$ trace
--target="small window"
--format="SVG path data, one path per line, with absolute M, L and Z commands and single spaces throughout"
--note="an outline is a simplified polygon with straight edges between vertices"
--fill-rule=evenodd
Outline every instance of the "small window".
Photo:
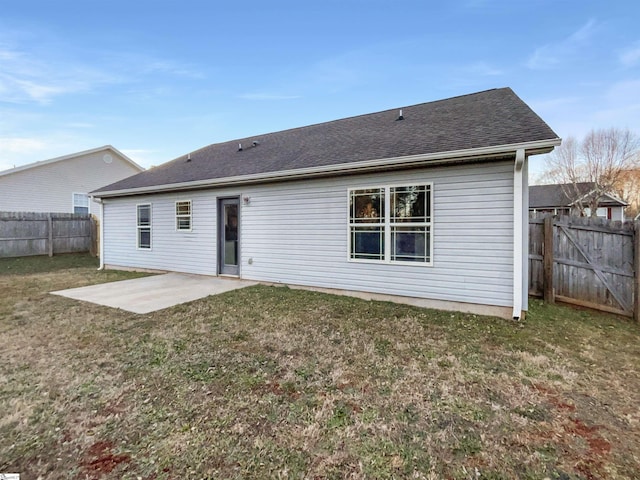
M 137 205 L 137 247 L 140 249 L 151 249 L 151 204 Z
M 89 197 L 87 194 L 79 193 L 73 193 L 73 214 L 89 214 Z
M 176 202 L 176 229 L 190 231 L 192 227 L 192 208 L 191 201 L 190 200 L 186 201 L 180 201 Z
M 432 224 L 432 185 L 420 185 L 394 186 L 364 189 L 349 190 L 349 259 L 356 260 L 431 264 Z

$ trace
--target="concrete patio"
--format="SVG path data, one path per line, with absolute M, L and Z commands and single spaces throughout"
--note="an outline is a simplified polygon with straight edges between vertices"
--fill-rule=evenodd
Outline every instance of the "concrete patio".
M 168 273 L 134 279 L 114 282 L 52 292 L 52 294 L 120 309 L 134 313 L 143 314 L 163 309 L 202 298 L 249 286 L 257 283 L 233 278 L 215 277 L 177 273 Z

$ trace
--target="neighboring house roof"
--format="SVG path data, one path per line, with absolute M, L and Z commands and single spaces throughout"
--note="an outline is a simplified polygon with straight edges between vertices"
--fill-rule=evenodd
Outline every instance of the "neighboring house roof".
M 245 181 L 260 181 L 331 172 L 342 172 L 396 166 L 407 166 L 408 162 L 435 163 L 440 160 L 475 155 L 477 159 L 500 151 L 504 155 L 513 155 L 515 147 L 528 148 L 527 153 L 543 153 L 549 151 L 561 141 L 547 124 L 536 114 L 509 88 L 501 88 L 458 97 L 343 119 L 210 145 L 164 164 L 92 192 L 96 196 L 113 196 L 146 192 L 200 187 Z
M 106 145 L 100 147 L 59 157 L 41 161 L 39 161 L 3 171 L 0 171 L 0 176 L 4 176 L 35 168 L 54 163 L 60 162 L 95 153 L 105 150 L 110 150 L 120 156 L 138 170 L 143 171 L 144 169 L 124 154 L 111 145 Z
M 583 182 L 574 184 L 563 184 L 535 185 L 529 187 L 529 209 L 556 208 L 567 208 L 573 206 L 577 201 L 586 199 L 594 190 L 595 186 L 595 182 Z M 629 205 L 613 194 L 606 194 L 601 197 L 599 202 L 600 206 L 626 206 Z M 570 193 L 577 190 L 577 195 L 570 195 Z

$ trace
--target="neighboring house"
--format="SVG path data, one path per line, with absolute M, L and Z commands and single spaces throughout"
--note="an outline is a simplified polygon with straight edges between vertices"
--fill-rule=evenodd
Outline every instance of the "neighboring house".
M 550 152 L 561 140 L 511 89 L 504 88 L 206 146 L 148 171 L 100 189 L 92 195 L 101 199 L 104 212 L 101 266 L 175 271 L 209 275 L 226 275 L 267 282 L 412 297 L 417 304 L 519 318 L 527 310 L 528 256 L 528 156 Z
M 106 184 L 107 185 L 145 170 L 111 145 L 97 148 L 47 160 L 37 162 L 0 172 L 0 211 L 75 213 L 90 213 L 99 216 L 100 209 L 96 201 L 90 201 L 88 193 Z
M 537 185 L 529 187 L 529 211 L 537 215 L 548 213 L 555 215 L 564 215 L 581 216 L 577 203 L 581 201 L 584 206 L 594 191 L 594 182 L 584 182 L 575 184 L 563 184 Z M 624 221 L 624 209 L 628 204 L 613 194 L 600 196 L 598 204 L 597 217 L 620 221 Z M 585 215 L 590 216 L 590 208 L 585 208 Z

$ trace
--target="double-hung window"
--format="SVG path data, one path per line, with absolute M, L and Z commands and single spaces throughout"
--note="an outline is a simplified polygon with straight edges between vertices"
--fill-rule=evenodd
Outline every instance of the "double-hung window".
M 176 207 L 176 230 L 191 231 L 192 227 L 192 205 L 190 200 L 186 201 L 177 201 L 175 205 Z
M 353 189 L 349 191 L 349 259 L 354 260 L 361 260 L 392 263 L 407 263 L 432 265 L 432 184 L 417 184 L 413 185 L 391 186 L 362 189 Z
M 381 188 L 350 190 L 350 240 L 351 246 L 350 259 L 376 260 L 385 260 L 385 190 Z
M 89 214 L 89 195 L 82 193 L 73 193 L 73 214 Z
M 151 219 L 151 204 L 141 204 L 137 206 L 137 247 L 140 249 L 151 249 L 151 230 L 152 226 Z

